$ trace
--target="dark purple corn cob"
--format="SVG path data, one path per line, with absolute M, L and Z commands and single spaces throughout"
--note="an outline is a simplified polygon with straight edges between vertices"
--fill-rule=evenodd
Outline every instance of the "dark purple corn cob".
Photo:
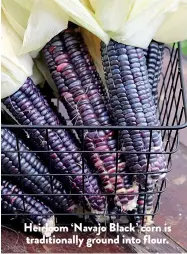
M 37 194 L 46 194 L 39 196 L 44 202 L 47 202 L 50 207 L 60 211 L 71 212 L 76 208 L 76 206 L 70 195 L 68 196 L 61 182 L 52 176 L 51 177 L 49 171 L 47 168 L 40 160 L 35 153 L 29 153 L 30 150 L 24 143 L 21 139 L 17 138 L 18 142 L 19 151 L 21 151 L 20 156 L 20 166 L 19 163 L 19 156 L 17 152 L 6 152 L 9 151 L 14 151 L 18 150 L 16 138 L 15 134 L 8 129 L 2 129 L 1 134 L 1 161 L 2 169 L 3 173 L 8 174 L 28 174 L 21 177 L 21 181 L 25 190 L 30 193 Z M 19 184 L 20 180 L 18 176 L 13 176 L 12 179 Z M 58 194 L 53 196 L 49 194 Z M 43 175 L 37 175 L 41 173 Z
M 48 125 L 67 125 L 66 122 L 65 118 L 62 115 L 58 110 L 57 106 L 55 106 L 53 102 L 47 100 L 38 89 L 31 81 L 30 83 L 30 87 L 31 88 L 27 87 L 20 88 L 21 91 L 25 93 L 28 98 L 29 96 L 30 101 L 34 104 L 41 115 L 45 117 L 46 120 Z M 80 144 L 77 139 L 75 135 L 72 130 L 66 130 L 66 132 L 71 138 L 74 144 L 75 144 L 78 146 L 80 146 Z M 64 138 L 63 133 L 62 131 L 58 131 L 58 134 L 62 136 L 59 137 Z M 37 93 L 40 93 L 40 98 L 38 97 Z M 50 106 L 47 109 L 46 111 L 46 106 Z M 55 111 L 55 115 L 54 113 Z
M 102 56 L 105 74 L 112 105 L 116 119 L 116 123 L 120 125 L 141 125 L 145 126 L 150 125 L 158 125 L 158 120 L 155 114 L 156 112 L 153 100 L 151 94 L 150 86 L 148 82 L 147 74 L 147 70 L 145 65 L 145 61 L 142 50 L 132 47 L 116 43 L 111 41 L 107 49 L 105 45 L 102 45 Z M 142 131 L 134 130 L 130 131 L 124 130 L 121 134 L 121 140 L 122 146 L 124 146 L 126 151 L 132 152 L 141 151 L 149 151 L 150 133 L 144 130 Z M 127 157 L 127 163 L 130 169 L 134 172 L 145 172 L 147 165 L 147 159 L 145 154 L 129 154 Z M 166 167 L 165 159 L 163 155 L 150 155 L 150 159 L 149 170 L 154 171 L 152 172 L 158 171 L 162 172 Z M 151 151 L 162 151 L 162 144 L 160 132 L 153 131 L 152 136 L 152 147 Z M 146 184 L 150 186 L 154 186 L 154 180 L 157 180 L 160 176 L 163 177 L 165 176 L 158 173 L 148 176 L 148 182 L 145 184 L 145 175 L 140 175 L 137 177 L 139 182 L 144 186 Z M 146 212 L 150 204 L 153 199 L 153 195 L 147 195 L 145 210 Z M 159 150 L 155 150 L 159 148 Z M 140 206 L 139 210 L 141 210 Z
M 88 49 L 80 32 L 80 29 L 78 28 L 76 33 L 71 33 L 72 39 L 75 40 L 79 40 L 78 49 L 82 54 L 87 64 L 87 68 L 91 71 L 93 83 L 96 84 L 96 88 L 98 91 L 101 96 L 102 94 L 102 99 L 103 101 L 101 103 L 102 105 L 104 100 L 105 106 L 107 106 L 108 111 L 111 112 L 111 106 L 110 108 L 109 98 L 105 87 L 101 79 L 94 63 Z M 112 115 L 110 113 L 110 122 L 111 120 Z
M 103 42 L 101 45 L 101 51 L 102 57 L 106 80 L 110 96 L 110 102 L 112 106 L 115 120 L 117 125 L 126 126 L 154 126 L 159 124 L 156 114 L 156 111 L 149 83 L 145 57 L 142 49 L 124 45 L 111 40 L 107 47 Z M 160 131 L 154 130 L 152 132 L 152 137 L 150 137 L 150 130 L 121 130 L 121 141 L 122 149 L 126 152 L 125 156 L 127 161 L 127 165 L 130 171 L 135 173 L 138 172 L 146 172 L 148 160 L 147 155 L 143 153 L 144 152 L 149 152 L 150 140 L 152 140 L 151 145 L 151 152 L 163 152 L 162 140 Z M 163 154 L 150 154 L 150 158 L 148 168 L 149 171 L 155 173 L 148 176 L 148 182 L 156 181 L 166 176 L 162 172 L 166 170 L 166 162 Z M 137 176 L 138 182 L 145 183 L 146 175 L 142 174 Z M 142 152 L 142 154 L 137 154 L 136 152 Z
M 57 87 L 62 100 L 74 125 L 93 125 L 97 126 L 104 125 L 111 125 L 109 113 L 108 112 L 100 89 L 101 85 L 101 81 L 96 73 L 96 69 L 90 61 L 90 56 L 85 48 L 85 44 L 82 44 L 82 38 L 73 31 L 71 30 L 65 30 L 60 36 L 56 36 L 44 47 L 43 51 L 46 63 L 51 73 L 53 79 Z M 119 176 L 117 178 L 113 175 L 107 175 L 107 173 L 111 174 L 116 173 L 116 157 L 115 153 L 116 147 L 116 142 L 113 132 L 108 130 L 102 131 L 89 130 L 84 132 L 84 145 L 87 150 L 90 151 L 90 160 L 94 165 L 98 173 L 100 173 L 100 178 L 102 182 L 102 187 L 106 193 L 115 193 L 115 181 L 117 186 L 117 194 L 125 194 L 126 192 L 123 177 Z M 120 195 L 116 195 L 116 203 L 125 210 L 128 200 L 127 196 Z M 118 167 L 118 171 L 124 172 L 125 163 L 119 160 Z M 77 134 L 82 138 L 81 132 Z M 114 151 L 114 153 L 106 153 L 109 151 Z M 128 178 L 124 176 L 124 180 Z
M 151 84 L 152 93 L 156 107 L 158 106 L 158 86 L 160 79 L 162 68 L 164 53 L 164 44 L 159 42 L 153 41 L 152 41 L 148 47 L 147 50 L 143 51 L 145 52 L 145 54 L 147 65 L 148 75 L 150 86 Z
M 93 176 L 85 161 L 83 162 L 81 154 L 78 153 L 79 149 L 74 142 L 74 136 L 72 137 L 70 132 L 63 129 L 49 129 L 47 134 L 45 129 L 39 129 L 26 129 L 30 136 L 30 140 L 37 149 L 45 151 L 51 151 L 46 158 L 50 157 L 53 169 L 59 173 L 74 174 L 65 177 L 68 181 L 72 189 L 78 193 L 83 194 L 83 190 L 85 195 L 80 195 L 81 200 L 84 204 L 88 202 L 90 208 L 95 210 L 95 212 L 103 212 L 105 205 L 105 198 L 101 194 L 96 177 Z M 41 94 L 38 88 L 34 85 L 32 80 L 28 78 L 22 87 L 15 93 L 11 96 L 5 99 L 3 102 L 20 124 L 29 125 L 39 125 L 43 126 L 48 125 L 59 125 L 60 121 L 56 113 L 52 110 L 47 102 Z M 82 177 L 82 168 L 84 168 L 84 173 L 88 176 Z
M 153 207 L 154 195 L 153 193 L 155 188 L 154 187 L 155 185 L 151 183 L 149 184 L 147 184 L 147 188 L 141 186 L 139 190 L 139 194 L 137 202 L 137 206 L 134 213 L 135 216 L 134 217 L 136 225 L 137 226 L 142 226 L 140 225 L 148 226 L 152 224 L 153 224 L 153 222 L 151 214 L 153 214 Z M 146 191 L 146 194 L 142 194 L 145 193 Z M 145 216 L 142 215 L 146 214 L 145 215 Z M 144 222 L 143 220 L 144 217 Z M 139 215 L 136 215 L 137 214 Z
M 38 226 L 44 227 L 48 225 L 53 227 L 55 226 L 55 222 L 53 212 L 42 202 L 34 198 L 35 197 L 25 195 L 19 187 L 6 180 L 1 179 L 1 204 L 2 208 L 6 213 L 11 214 L 15 214 L 15 216 L 19 216 L 22 217 L 32 223 Z M 50 234 L 45 236 L 49 236 L 51 233 Z

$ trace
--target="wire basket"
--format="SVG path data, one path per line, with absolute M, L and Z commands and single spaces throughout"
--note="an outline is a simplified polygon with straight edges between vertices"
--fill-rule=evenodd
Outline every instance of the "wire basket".
M 84 130 L 114 130 L 117 140 L 117 149 L 116 153 L 120 154 L 125 152 L 121 150 L 119 143 L 119 134 L 121 130 L 149 130 L 150 134 L 150 139 L 152 139 L 152 130 L 161 130 L 164 147 L 164 153 L 167 159 L 167 169 L 164 173 L 168 173 L 172 167 L 172 154 L 177 151 L 179 144 L 179 130 L 187 127 L 187 101 L 182 71 L 182 60 L 180 43 L 175 43 L 172 48 L 165 48 L 165 54 L 169 60 L 164 66 L 161 79 L 159 86 L 159 110 L 158 108 L 160 122 L 160 126 L 149 126 L 145 127 L 135 126 L 101 126 L 97 127 L 93 126 L 73 126 L 69 120 L 67 126 L 33 126 L 11 125 L 4 124 L 0 127 L 14 129 L 18 134 L 22 135 L 22 131 L 25 129 L 36 129 L 38 128 L 47 130 L 46 131 L 47 138 L 49 129 L 69 129 L 82 132 L 82 137 L 80 141 L 81 145 L 81 151 L 76 151 L 84 157 L 90 152 L 85 150 L 84 145 Z M 151 194 L 155 194 L 154 208 L 151 212 L 147 213 L 144 205 L 143 213 L 136 213 L 133 211 L 126 213 L 116 212 L 115 216 L 128 216 L 133 221 L 135 216 L 139 216 L 142 217 L 142 225 L 144 222 L 144 217 L 149 216 L 154 217 L 154 215 L 158 213 L 161 194 L 166 190 L 166 179 L 165 179 L 156 183 L 154 190 Z M 69 214 L 61 213 L 55 213 L 56 216 L 62 216 L 63 220 L 63 224 L 67 224 L 67 222 L 72 223 L 72 216 L 81 218 L 81 221 L 85 222 L 87 217 L 95 221 L 95 213 L 87 212 L 84 207 L 76 213 Z M 52 98 L 50 91 L 46 96 L 55 102 L 59 111 L 64 113 L 64 109 L 62 103 L 57 99 Z M 50 161 L 48 161 L 48 167 L 52 177 L 65 176 L 70 174 L 57 174 L 53 172 Z M 17 151 L 10 151 L 18 154 L 19 166 L 20 164 L 20 154 L 27 151 L 20 151 L 17 140 Z M 103 215 L 108 216 L 109 221 L 113 219 L 113 215 L 107 208 Z M 44 153 L 49 155 L 50 151 L 38 151 L 32 150 L 31 153 L 37 153 L 39 156 Z M 143 152 L 147 154 L 148 165 L 150 159 L 151 149 L 150 145 L 149 152 Z M 118 160 L 116 160 L 116 170 L 115 177 L 122 173 L 117 172 L 118 164 Z M 146 196 L 147 186 L 145 186 L 145 190 L 137 195 L 143 194 L 146 200 Z M 41 195 L 47 195 L 45 194 L 35 194 L 29 193 L 23 195 L 31 195 L 39 197 Z M 22 211 L 16 215 L 20 216 L 28 215 L 23 211 Z M 86 175 L 84 172 L 84 165 L 82 165 L 82 172 L 83 180 Z M 15 176 L 12 174 L 1 174 L 5 177 L 10 177 Z M 14 216 L 15 214 L 2 213 L 3 216 Z M 147 173 L 135 173 L 138 174 L 142 174 L 146 175 L 146 179 L 151 172 L 145 172 Z M 81 195 L 74 193 L 70 194 L 76 198 L 76 195 Z M 24 177 L 24 174 L 20 174 L 16 177 Z M 86 195 L 83 188 L 82 195 Z M 127 172 L 127 174 L 132 175 L 132 172 Z M 92 175 L 98 175 L 100 174 L 94 173 Z M 109 152 L 106 153 L 114 153 L 113 151 Z M 51 195 L 59 195 L 53 193 Z M 110 194 L 102 194 L 107 196 Z M 104 153 L 103 151 L 97 153 Z M 46 94 L 46 87 L 45 92 Z

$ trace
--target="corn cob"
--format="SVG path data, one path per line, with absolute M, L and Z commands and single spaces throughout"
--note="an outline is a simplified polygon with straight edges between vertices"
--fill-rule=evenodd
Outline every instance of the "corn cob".
M 103 100 L 101 93 L 101 85 L 102 85 L 101 81 L 95 73 L 96 73 L 96 69 L 93 69 L 93 64 L 89 63 L 91 58 L 89 54 L 88 56 L 88 50 L 85 55 L 85 45 L 80 44 L 80 33 L 78 39 L 76 34 L 72 31 L 68 30 L 61 34 L 62 38 L 68 55 L 70 59 L 69 64 L 72 64 L 78 80 L 79 80 L 85 95 L 87 95 L 90 105 L 93 109 L 93 113 L 96 117 L 98 121 L 101 125 L 107 125 L 110 117 L 106 109 L 106 106 Z M 84 48 L 84 51 L 81 49 Z M 67 77 L 64 74 L 65 78 Z M 91 70 L 89 69 L 92 68 Z M 65 84 L 67 83 L 66 81 Z
M 154 223 L 153 222 L 151 214 L 153 213 L 153 208 L 154 194 L 152 194 L 154 190 L 154 184 L 150 183 L 147 183 L 147 188 L 140 186 L 139 194 L 137 202 L 137 206 L 135 210 L 134 211 L 134 217 L 136 226 L 142 226 L 140 225 L 149 226 Z M 146 192 L 146 194 L 143 194 L 143 192 Z M 140 215 L 135 215 L 138 214 Z
M 104 69 L 109 92 L 110 94 L 110 100 L 113 110 L 115 120 L 117 125 L 128 126 L 152 126 L 160 124 L 156 115 L 156 111 L 148 79 L 147 71 L 144 54 L 142 49 L 117 43 L 111 40 L 107 48 L 103 42 L 101 47 L 101 51 Z M 131 152 L 126 154 L 127 165 L 132 172 L 145 172 L 147 169 L 147 156 L 143 152 L 148 152 L 150 144 L 150 132 L 147 130 L 123 130 L 121 133 L 121 140 L 122 148 L 127 152 Z M 150 161 L 148 166 L 148 170 L 154 173 L 148 176 L 148 181 L 155 181 L 166 176 L 162 172 L 166 170 L 166 164 L 165 157 L 161 154 L 150 154 Z M 151 152 L 163 152 L 161 132 L 153 129 L 152 133 Z M 136 177 L 141 184 L 145 181 L 146 175 L 142 174 Z M 136 154 L 136 152 L 141 152 L 141 154 Z
M 144 55 L 145 55 L 148 73 L 148 77 L 149 83 L 150 84 L 153 98 L 155 104 L 156 114 L 159 112 L 157 111 L 158 105 L 158 86 L 160 79 L 162 68 L 164 53 L 164 45 L 165 44 L 154 41 L 152 41 L 149 46 L 147 50 L 144 50 Z M 144 204 L 144 196 L 146 195 L 141 195 L 138 199 L 138 205 L 137 209 L 139 214 L 143 214 L 143 207 L 145 206 L 145 210 L 147 214 L 148 213 L 151 214 L 153 210 L 153 205 L 154 195 L 150 194 L 149 195 L 149 190 L 153 191 L 155 187 L 154 183 L 150 183 L 147 187 L 147 194 L 145 200 L 145 205 Z M 149 225 L 153 223 L 152 216 L 148 216 L 146 215 L 143 222 L 145 225 Z M 141 187 L 140 190 L 145 191 L 145 187 Z M 160 124 L 159 120 L 157 120 L 156 124 Z M 142 220 L 138 222 L 142 224 Z M 142 203 L 141 205 L 139 204 Z
M 111 112 L 111 107 L 109 101 L 109 100 L 106 89 L 101 79 L 90 54 L 82 36 L 79 30 L 79 28 L 77 28 L 75 34 L 72 34 L 74 40 L 78 39 L 79 40 L 79 44 L 77 45 L 79 46 L 78 51 L 79 49 L 86 62 L 88 69 L 91 71 L 92 79 L 98 90 L 98 92 L 101 96 L 102 94 L 102 99 L 104 102 L 109 112 Z M 113 120 L 111 119 L 112 115 L 110 113 L 110 121 Z
M 52 151 L 49 154 L 53 169 L 59 173 L 74 174 L 71 176 L 67 176 L 66 178 L 70 184 L 71 188 L 79 194 L 86 194 L 79 196 L 84 205 L 88 202 L 90 209 L 95 210 L 96 213 L 100 213 L 104 210 L 105 200 L 101 193 L 98 185 L 97 178 L 92 175 L 90 170 L 87 165 L 86 161 L 83 161 L 80 153 L 78 153 L 79 149 L 73 141 L 75 137 L 71 138 L 71 133 L 62 129 L 52 129 L 48 130 L 48 137 L 45 129 L 39 129 L 26 129 L 30 136 L 30 139 L 34 146 L 43 151 Z M 11 96 L 5 99 L 3 102 L 20 124 L 31 125 L 59 125 L 60 123 L 56 113 L 52 110 L 47 102 L 43 97 L 38 89 L 34 85 L 32 80 L 28 78 L 22 87 L 15 93 Z M 82 174 L 83 163 L 84 165 L 84 172 L 87 176 L 77 175 L 78 174 Z M 30 96 L 33 96 L 31 101 Z M 35 95 L 35 100 L 32 99 Z
M 105 75 L 106 80 L 110 96 L 111 105 L 114 110 L 114 115 L 117 124 L 126 126 L 131 125 L 140 125 L 145 126 L 160 124 L 156 116 L 156 110 L 152 96 L 150 87 L 147 76 L 147 70 L 145 64 L 145 60 L 143 56 L 143 50 L 129 46 L 127 46 L 111 41 L 107 48 L 103 43 L 101 46 L 101 51 Z M 143 172 L 137 176 L 137 181 L 141 184 L 141 188 L 145 188 L 145 185 L 149 186 L 150 190 L 154 185 L 154 181 L 165 176 L 166 175 L 161 173 L 166 169 L 166 163 L 163 155 L 155 154 L 151 154 L 148 170 L 156 173 L 148 176 L 148 181 L 145 182 L 146 177 L 143 173 L 147 170 L 147 156 L 144 154 L 131 154 L 132 152 L 149 151 L 150 134 L 149 131 L 142 130 L 142 131 L 135 130 L 129 131 L 125 130 L 121 132 L 121 143 L 127 152 L 130 152 L 130 154 L 126 154 L 127 163 L 131 172 Z M 152 131 L 152 143 L 151 152 L 163 152 L 161 136 L 159 131 Z M 150 205 L 153 200 L 153 195 L 147 194 L 145 209 L 146 214 L 150 209 Z M 138 200 L 138 204 L 137 208 L 140 213 L 142 212 L 142 206 L 139 201 L 142 200 L 142 196 L 140 195 Z M 141 223 L 140 218 L 136 217 L 137 223 Z
M 110 117 L 103 99 L 101 88 L 101 82 L 95 68 L 91 62 L 91 58 L 85 48 L 85 44 L 80 44 L 83 40 L 82 38 L 71 30 L 65 30 L 60 36 L 56 36 L 44 47 L 43 51 L 46 62 L 55 83 L 57 87 L 62 100 L 74 125 L 93 125 L 97 126 L 102 125 L 111 125 Z M 111 174 L 116 172 L 116 162 L 115 153 L 102 153 L 100 152 L 115 151 L 116 149 L 116 141 L 114 137 L 114 133 L 108 130 L 104 131 L 93 131 L 89 130 L 84 133 L 84 144 L 86 149 L 91 152 L 90 155 L 90 160 L 94 165 L 98 173 L 100 173 L 100 178 L 102 182 L 102 186 L 105 193 L 115 193 L 115 180 L 116 184 L 117 194 L 123 194 L 127 193 L 124 183 L 129 183 L 128 179 L 124 172 L 124 179 L 120 176 L 116 177 L 112 175 L 107 175 L 107 173 Z M 134 190 L 132 186 L 128 191 L 132 192 L 132 196 L 122 195 L 115 195 L 116 204 L 124 210 L 127 210 L 128 196 L 131 201 Z M 118 171 L 124 171 L 125 163 L 119 160 L 118 167 Z M 81 133 L 78 133 L 81 139 L 82 138 Z
M 54 216 L 51 210 L 42 202 L 38 200 L 31 196 L 25 195 L 19 187 L 4 179 L 2 179 L 1 182 L 1 204 L 2 208 L 6 213 L 10 214 L 15 214 L 15 216 L 19 216 L 22 217 L 30 222 L 31 222 L 37 226 L 44 227 L 54 227 L 55 225 L 55 221 Z M 52 231 L 46 230 L 47 231 L 42 231 L 43 234 L 48 237 L 52 234 Z
M 21 90 L 29 99 L 35 106 L 42 116 L 44 116 L 46 120 L 48 125 L 67 125 L 66 122 L 65 118 L 61 115 L 57 108 L 54 104 L 53 102 L 49 101 L 40 93 L 40 98 L 38 98 L 37 93 L 39 93 L 39 91 L 37 87 L 33 85 L 32 81 L 30 79 L 30 83 L 29 86 L 25 87 L 22 87 Z M 75 136 L 75 135 L 72 130 L 66 130 L 67 135 L 69 135 L 72 141 L 78 146 L 80 146 L 80 144 Z M 58 133 L 59 137 L 63 139 L 63 132 L 59 131 Z M 46 105 L 48 106 L 50 107 L 46 108 Z M 55 112 L 56 114 L 53 113 Z
M 108 112 L 106 108 L 106 103 L 104 100 L 106 96 L 104 89 L 104 87 L 94 64 L 83 39 L 80 32 L 76 32 L 76 33 L 71 30 L 67 30 L 61 34 L 67 53 L 71 60 L 75 65 L 75 71 L 80 79 L 83 88 L 88 96 L 91 105 L 95 114 L 99 121 L 100 125 L 107 125 L 107 126 L 111 125 L 111 120 Z M 116 140 L 114 137 L 113 133 L 110 132 L 107 136 L 106 141 L 110 149 L 111 150 L 115 151 L 116 147 Z M 79 57 L 74 63 L 75 57 L 79 51 L 80 52 L 78 55 Z M 97 97 L 96 105 L 91 99 Z M 83 67 L 84 69 L 84 74 L 80 73 Z M 80 68 L 79 70 L 79 61 L 81 61 Z M 76 63 L 76 61 L 78 64 L 78 69 Z M 98 111 L 98 106 L 100 108 Z M 71 42 L 70 44 L 69 46 L 69 42 Z M 103 120 L 104 117 L 104 122 Z
M 1 149 L 2 147 L 1 155 L 2 171 L 6 174 L 28 174 L 23 177 L 21 181 L 26 191 L 30 191 L 34 194 L 44 194 L 39 197 L 45 202 L 47 202 L 50 207 L 56 210 L 62 210 L 66 212 L 72 212 L 76 207 L 71 197 L 66 195 L 67 193 L 65 190 L 63 185 L 58 180 L 51 176 L 46 166 L 42 164 L 38 157 L 33 153 L 28 153 L 30 150 L 24 143 L 21 139 L 17 138 L 18 142 L 19 151 L 23 151 L 20 154 L 20 166 L 19 163 L 19 156 L 17 152 L 12 153 L 6 151 L 14 151 L 18 150 L 17 145 L 16 137 L 14 133 L 7 129 L 2 129 L 1 136 Z M 19 182 L 19 177 L 14 175 L 13 180 Z M 50 194 L 56 194 L 59 196 L 50 196 Z M 37 175 L 41 173 L 43 175 Z M 23 152 L 26 151 L 26 153 Z M 65 194 L 65 196 L 62 195 Z
M 150 85 L 151 85 L 152 93 L 154 100 L 156 106 L 158 106 L 158 86 L 162 69 L 163 60 L 164 54 L 164 45 L 165 44 L 154 41 L 152 41 L 149 46 L 147 50 L 143 52 L 147 52 L 145 54 L 147 65 L 148 73 L 148 77 Z

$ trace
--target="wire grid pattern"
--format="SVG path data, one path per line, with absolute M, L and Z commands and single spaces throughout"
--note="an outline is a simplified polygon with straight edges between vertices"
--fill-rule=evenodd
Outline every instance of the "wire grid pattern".
M 96 131 L 101 130 L 113 130 L 115 133 L 117 141 L 117 154 L 132 153 L 126 151 L 122 151 L 119 140 L 120 130 L 149 130 L 150 134 L 150 142 L 149 151 L 143 153 L 147 154 L 147 172 L 139 172 L 135 175 L 142 174 L 146 175 L 146 181 L 150 172 L 148 172 L 148 167 L 150 158 L 151 150 L 152 130 L 161 130 L 164 147 L 164 153 L 167 159 L 167 169 L 164 173 L 171 171 L 172 165 L 172 154 L 177 151 L 179 144 L 179 130 L 183 128 L 187 127 L 187 101 L 186 94 L 182 72 L 182 61 L 180 43 L 179 43 L 170 48 L 165 47 L 165 54 L 168 55 L 167 59 L 169 59 L 165 70 L 163 69 L 158 91 L 159 93 L 159 107 L 158 111 L 160 122 L 160 126 L 126 126 L 128 127 L 120 126 L 101 126 L 97 127 L 93 126 L 73 126 L 69 120 L 67 126 L 35 126 L 11 125 L 3 124 L 0 128 L 9 128 L 15 131 L 22 136 L 22 131 L 26 129 L 41 129 L 46 131 L 46 140 L 48 147 L 48 151 L 39 151 L 34 149 L 31 151 L 20 151 L 18 139 L 17 137 L 17 151 L 6 151 L 4 152 L 16 153 L 18 157 L 20 171 L 21 173 L 21 168 L 20 157 L 21 153 L 35 153 L 39 156 L 43 154 L 49 155 L 51 152 L 49 148 L 48 140 L 49 130 L 54 129 L 70 129 L 75 132 L 77 130 L 82 132 L 82 137 L 80 141 L 81 145 L 81 150 L 77 151 L 84 158 L 91 152 L 84 149 L 84 132 L 91 129 Z M 156 183 L 154 191 L 148 194 L 155 194 L 154 208 L 152 212 L 148 214 L 146 211 L 144 202 L 144 206 L 143 213 L 135 215 L 137 216 L 142 216 L 144 222 L 144 216 L 153 216 L 158 213 L 161 195 L 166 189 L 166 179 L 165 179 Z M 66 221 L 66 217 L 77 216 L 81 217 L 84 223 L 86 216 L 90 215 L 90 218 L 94 218 L 95 214 L 87 211 L 83 207 L 81 212 L 68 214 L 64 213 L 55 213 L 56 216 L 65 216 Z M 54 172 L 51 166 L 51 161 L 49 158 L 48 166 L 50 173 L 52 195 L 62 195 L 53 193 L 53 177 L 62 177 L 74 174 L 58 174 Z M 1 175 L 9 179 L 13 176 L 19 177 L 21 180 L 26 174 L 3 174 Z M 114 215 L 119 216 L 127 215 L 132 218 L 134 215 L 133 211 L 129 213 L 121 213 L 120 211 Z M 86 195 L 90 195 L 85 193 L 83 187 L 83 193 L 79 194 L 67 192 L 65 195 L 75 196 Z M 33 196 L 38 197 L 42 195 L 50 195 L 48 194 L 34 194 L 26 192 L 28 193 L 21 196 Z M 83 182 L 86 175 L 84 172 L 84 159 L 82 161 L 82 173 L 76 175 L 83 175 Z M 117 180 L 117 176 L 124 173 L 117 172 L 118 166 L 118 159 L 116 159 L 116 173 L 114 174 Z M 56 100 L 57 107 L 60 113 L 62 107 L 60 100 Z M 27 215 L 24 211 L 21 211 L 16 214 L 23 217 Z M 112 220 L 110 212 L 106 210 L 104 214 Z M 147 186 L 145 186 L 145 191 L 140 193 L 144 195 L 144 200 L 145 202 L 146 196 Z M 15 216 L 15 214 L 2 213 L 2 215 Z M 96 152 L 99 153 L 114 153 L 114 151 Z M 128 172 L 124 174 L 132 175 L 134 172 Z M 91 173 L 94 175 L 100 175 L 97 173 Z M 102 194 L 108 196 L 112 194 Z M 68 151 L 68 153 L 73 153 L 75 152 Z M 57 153 L 62 153 L 62 152 L 54 151 Z M 20 188 L 23 189 L 23 183 Z M 142 153 L 142 151 L 134 153 Z M 140 195 L 139 191 L 136 195 Z M 15 194 L 11 196 L 17 196 Z

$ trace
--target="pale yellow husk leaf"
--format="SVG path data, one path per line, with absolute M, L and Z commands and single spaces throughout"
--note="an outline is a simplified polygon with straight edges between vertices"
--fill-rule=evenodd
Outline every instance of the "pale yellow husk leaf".
M 17 33 L 13 29 L 5 16 L 2 10 L 1 41 L 1 48 L 2 46 L 1 55 L 1 98 L 5 98 L 5 97 L 9 96 L 18 90 L 23 84 L 27 78 L 31 76 L 36 83 L 37 84 L 43 82 L 43 77 L 39 71 L 35 68 L 33 69 L 34 64 L 32 59 L 30 55 L 26 54 L 19 56 L 16 53 L 17 49 L 19 48 L 22 43 L 20 38 Z
M 72 21 L 77 24 L 87 29 L 107 43 L 109 41 L 109 37 L 103 30 L 99 25 L 95 19 L 93 13 L 89 9 L 90 5 L 86 7 L 86 0 L 84 4 L 77 0 L 31 0 L 27 1 L 19 0 L 2 0 L 2 8 L 7 19 L 9 23 L 15 31 L 19 36 L 22 41 L 21 46 L 17 50 L 17 54 L 23 54 L 30 53 L 32 57 L 36 57 L 38 53 L 45 45 L 49 41 L 56 35 L 60 32 L 67 28 L 68 21 Z
M 169 43 L 187 39 L 186 35 L 187 31 L 185 24 L 187 23 L 187 14 L 186 10 L 187 6 L 187 0 L 117 0 L 88 0 L 90 3 L 96 19 L 105 32 L 114 40 L 126 44 L 146 48 L 149 44 L 152 39 L 156 39 L 165 43 Z

